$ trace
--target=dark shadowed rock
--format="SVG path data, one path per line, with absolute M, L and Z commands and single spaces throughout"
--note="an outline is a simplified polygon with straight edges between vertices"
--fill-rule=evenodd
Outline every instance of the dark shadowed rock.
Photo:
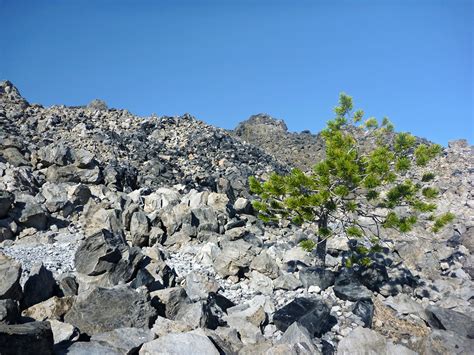
M 150 327 L 155 317 L 155 312 L 148 299 L 146 294 L 134 290 L 127 286 L 116 286 L 112 288 L 96 288 L 89 294 L 82 298 L 78 298 L 70 311 L 65 315 L 64 320 L 69 323 L 79 328 L 81 332 L 91 335 L 119 328 L 130 327 L 134 327 L 143 328 Z
M 61 291 L 64 296 L 72 296 L 77 295 L 78 289 L 78 284 L 76 279 L 74 275 L 72 274 L 62 274 L 58 279 L 58 284 Z
M 292 323 L 297 322 L 309 331 L 309 333 L 314 336 L 320 336 L 332 327 L 330 314 L 330 310 L 327 304 L 318 299 L 302 298 L 298 298 L 276 311 L 273 317 L 273 321 L 279 330 L 286 331 Z
M 364 326 L 370 328 L 372 327 L 372 322 L 374 314 L 374 306 L 372 301 L 370 300 L 360 300 L 355 303 L 352 311 L 355 315 L 359 316 L 364 323 Z
M 7 299 L 3 300 L 0 300 L 0 323 L 10 324 L 14 324 L 18 322 L 19 321 L 20 313 L 19 309 L 18 304 L 17 302 L 11 299 Z
M 322 291 L 333 285 L 335 281 L 335 274 L 330 270 L 325 269 L 320 267 L 310 267 L 303 270 L 299 272 L 299 277 L 304 287 L 307 288 L 310 286 L 319 286 Z
M 13 194 L 7 191 L 0 191 L 0 219 L 6 217 L 13 204 L 14 198 Z
M 49 322 L 31 322 L 29 323 L 12 325 L 0 324 L 0 354 L 5 355 L 39 355 L 37 354 L 46 355 L 53 354 L 53 344 L 54 346 L 53 335 Z
M 374 291 L 378 291 L 382 285 L 388 281 L 389 277 L 385 266 L 377 263 L 373 263 L 369 266 L 361 269 L 358 274 L 360 282 L 371 290 Z
M 21 271 L 22 269 L 20 263 L 0 252 L 0 299 L 11 299 L 19 301 L 22 297 L 22 290 L 20 284 Z
M 365 286 L 361 284 L 358 278 L 353 271 L 344 271 L 336 278 L 334 288 L 334 292 L 338 298 L 345 300 L 353 301 L 364 300 L 370 300 L 372 296 L 372 292 Z
M 56 284 L 56 282 L 51 271 L 47 270 L 42 263 L 36 265 L 31 269 L 30 274 L 24 286 L 24 296 L 22 302 L 22 308 L 25 309 L 40 302 L 44 301 L 48 299 L 53 296 L 54 291 Z
M 18 221 L 22 226 L 26 227 L 30 227 L 34 228 L 38 230 L 43 230 L 46 228 L 47 222 L 48 217 L 44 209 L 38 204 L 30 202 L 27 202 L 22 205 Z

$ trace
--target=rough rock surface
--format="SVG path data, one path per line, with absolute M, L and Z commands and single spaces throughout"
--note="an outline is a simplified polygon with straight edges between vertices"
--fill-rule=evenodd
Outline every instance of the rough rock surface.
M 69 323 L 75 326 L 81 331 L 90 335 L 113 330 L 118 328 L 131 327 L 150 327 L 154 320 L 155 316 L 155 312 L 147 299 L 146 295 L 124 286 L 117 286 L 113 288 L 96 288 L 83 299 L 77 299 L 70 311 L 65 315 L 64 320 Z
M 254 215 L 246 179 L 251 175 L 265 177 L 272 171 L 284 172 L 295 166 L 305 170 L 323 156 L 323 145 L 319 135 L 288 133 L 284 122 L 258 114 L 231 132 L 209 126 L 186 114 L 180 117 L 138 117 L 125 110 L 112 109 L 99 100 L 82 107 L 44 106 L 28 103 L 10 81 L 0 83 L 0 309 L 0 345 L 14 350 L 21 338 L 23 353 L 52 352 L 76 354 L 156 353 L 165 349 L 182 353 L 271 354 L 364 353 L 468 353 L 473 347 L 473 303 L 474 169 L 473 148 L 463 140 L 451 142 L 442 155 L 410 176 L 416 183 L 425 172 L 437 172 L 432 184 L 440 190 L 439 212 L 454 211 L 456 221 L 437 236 L 421 225 L 408 234 L 386 231 L 384 250 L 375 256 L 373 266 L 345 269 L 343 261 L 353 244 L 340 234 L 329 239 L 325 267 L 316 264 L 314 258 L 297 245 L 302 239 L 314 239 L 315 225 L 265 224 Z

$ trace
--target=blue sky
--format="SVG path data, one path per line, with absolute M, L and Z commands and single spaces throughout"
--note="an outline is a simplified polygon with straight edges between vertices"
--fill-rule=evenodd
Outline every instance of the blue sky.
M 10 79 L 29 101 L 49 106 L 53 104 L 82 105 L 95 98 L 103 98 L 111 107 L 126 108 L 139 115 L 176 115 L 188 112 L 205 122 L 226 128 L 232 128 L 252 114 L 264 112 L 285 120 L 291 131 L 319 131 L 331 117 L 340 91 L 353 95 L 357 108 L 363 108 L 369 116 L 388 116 L 399 130 L 408 131 L 445 145 L 450 139 L 465 138 L 474 143 L 473 46 L 474 7 L 471 0 L 390 0 L 319 1 L 211 0 L 136 1 L 76 0 L 0 0 L 0 79 Z

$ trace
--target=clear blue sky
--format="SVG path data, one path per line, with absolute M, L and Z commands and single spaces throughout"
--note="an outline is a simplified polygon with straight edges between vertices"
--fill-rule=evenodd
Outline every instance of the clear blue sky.
M 94 98 L 103 98 L 111 107 L 126 108 L 139 115 L 176 115 L 188 112 L 209 123 L 230 129 L 253 113 L 265 112 L 285 120 L 291 131 L 319 131 L 331 117 L 340 92 L 344 91 L 353 96 L 357 107 L 376 117 L 388 116 L 399 130 L 408 131 L 445 145 L 448 140 L 464 137 L 474 144 L 473 46 L 474 0 L 390 0 L 319 1 L 211 0 L 128 1 L 0 0 L 0 79 L 10 79 L 29 101 L 49 106 L 53 104 L 82 105 Z

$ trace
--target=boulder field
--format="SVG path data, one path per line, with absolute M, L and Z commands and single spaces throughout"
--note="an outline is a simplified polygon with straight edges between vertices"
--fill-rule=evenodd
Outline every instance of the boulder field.
M 179 117 L 137 117 L 126 110 L 110 109 L 99 99 L 80 107 L 53 106 L 48 108 L 27 102 L 10 81 L 0 82 L 0 354 L 375 354 L 466 354 L 474 350 L 474 257 L 474 149 L 464 140 L 454 141 L 427 167 L 412 173 L 414 182 L 426 172 L 437 173 L 433 183 L 440 191 L 439 212 L 452 211 L 456 216 L 454 223 L 437 235 L 421 225 L 408 234 L 386 231 L 383 250 L 375 255 L 371 266 L 346 268 L 343 261 L 355 244 L 341 235 L 329 239 L 325 266 L 315 265 L 315 258 L 298 245 L 301 240 L 316 238 L 310 222 L 298 227 L 284 223 L 265 224 L 255 216 L 247 183 L 249 176 L 267 177 L 273 170 L 283 174 L 295 166 L 305 169 L 322 157 L 323 145 L 319 136 L 308 133 L 288 133 L 285 124 L 266 115 L 255 115 L 231 132 L 208 125 L 187 114 Z

